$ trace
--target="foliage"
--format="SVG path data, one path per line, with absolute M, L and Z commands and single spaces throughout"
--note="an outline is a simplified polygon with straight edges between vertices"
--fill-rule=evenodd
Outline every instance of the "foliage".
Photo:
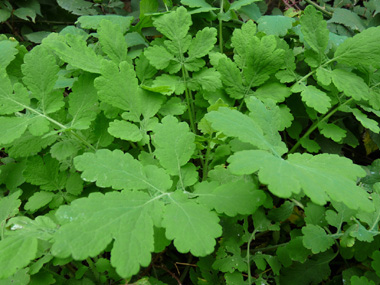
M 211 1 L 186 1 L 176 7 L 171 1 L 163 1 L 161 8 L 155 1 L 140 1 L 139 24 L 131 16 L 100 15 L 97 4 L 84 1 L 58 1 L 62 8 L 77 16 L 77 24 L 45 35 L 41 44 L 29 49 L 12 37 L 0 36 L 0 145 L 2 152 L 0 171 L 0 268 L 0 283 L 39 284 L 65 284 L 69 282 L 127 284 L 170 284 L 176 283 L 209 284 L 306 284 L 344 282 L 378 284 L 380 280 L 380 191 L 379 160 L 374 160 L 379 144 L 380 88 L 380 27 L 365 27 L 349 39 L 331 32 L 331 26 L 312 5 L 293 17 L 283 15 L 263 16 L 256 1 L 240 0 L 214 7 Z M 244 21 L 254 14 L 258 23 Z

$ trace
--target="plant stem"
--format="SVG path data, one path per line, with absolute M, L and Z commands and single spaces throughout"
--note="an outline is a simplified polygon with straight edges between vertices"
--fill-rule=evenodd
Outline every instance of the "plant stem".
M 304 1 L 311 5 L 315 7 L 316 9 L 320 11 L 328 17 L 331 18 L 333 15 L 333 13 L 329 12 L 323 7 L 310 0 L 306 0 Z
M 191 129 L 194 134 L 196 134 L 196 130 L 195 126 L 194 121 L 192 102 L 192 97 L 187 85 L 187 72 L 183 64 L 182 67 L 182 74 L 185 86 L 186 102 L 187 100 L 189 118 L 190 122 Z
M 306 138 L 317 128 L 319 124 L 327 120 L 328 119 L 339 110 L 340 107 L 349 103 L 354 100 L 351 98 L 345 102 L 344 103 L 339 105 L 327 114 L 320 120 L 315 121 L 312 125 L 306 132 L 302 137 L 302 138 L 297 141 L 297 142 L 291 149 L 288 153 L 289 154 L 293 153 L 297 150 L 300 145 L 302 140 L 305 138 Z
M 223 53 L 223 36 L 222 32 L 223 28 L 223 22 L 221 18 L 221 17 L 224 12 L 223 10 L 224 0 L 221 0 L 220 5 L 219 22 L 219 42 L 220 52 Z
M 256 231 L 257 230 L 254 230 L 251 235 L 248 241 L 247 246 L 247 254 L 246 258 L 247 266 L 248 280 L 248 284 L 252 284 L 252 280 L 250 264 L 250 245 L 253 239 L 255 239 Z
M 207 148 L 206 151 L 204 164 L 203 169 L 202 181 L 205 181 L 207 178 L 208 174 L 209 158 L 211 150 L 211 139 L 212 139 L 210 136 L 210 140 L 208 140 Z
M 98 281 L 100 280 L 100 276 L 98 271 L 97 270 L 95 265 L 91 258 L 90 257 L 86 259 L 87 263 L 88 263 L 89 267 L 91 270 L 96 280 Z

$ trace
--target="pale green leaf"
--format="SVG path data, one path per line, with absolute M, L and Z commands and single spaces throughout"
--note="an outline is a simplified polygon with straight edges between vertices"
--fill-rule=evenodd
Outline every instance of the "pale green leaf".
M 16 41 L 4 40 L 2 41 L 0 41 L 0 68 L 5 70 L 8 65 L 14 60 L 17 53 L 19 52 L 17 48 L 16 48 L 18 44 L 17 43 Z
M 215 28 L 209 28 L 207 27 L 202 30 L 198 31 L 195 37 L 191 42 L 190 46 L 189 47 L 188 54 L 190 58 L 200 58 L 206 55 L 211 51 L 215 44 L 217 40 L 216 38 L 217 32 Z
M 106 15 L 98 15 L 86 16 L 82 16 L 78 18 L 77 23 L 79 23 L 81 28 L 85 29 L 96 30 L 98 29 L 102 20 L 106 20 L 118 25 L 122 33 L 125 33 L 130 27 L 133 20 L 133 17 L 129 16 L 123 16 L 117 15 L 110 14 Z
M 335 53 L 334 56 L 338 62 L 352 66 L 359 66 L 363 65 L 368 66 L 372 66 L 375 68 L 380 68 L 380 27 L 371 27 L 358 34 L 353 37 L 346 40 L 341 44 L 340 44 Z
M 42 46 L 38 46 L 24 56 L 24 65 L 22 65 L 22 71 L 24 75 L 23 80 L 26 85 L 34 97 L 40 100 L 41 108 L 44 114 L 48 114 L 59 110 L 64 105 L 62 93 L 52 91 L 58 78 L 59 67 L 56 63 L 56 59 Z
M 204 206 L 200 205 L 193 201 L 188 199 L 181 191 L 170 196 L 171 200 L 170 204 L 166 206 L 162 223 L 166 230 L 166 238 L 174 240 L 174 245 L 179 252 L 184 253 L 190 252 L 196 256 L 205 256 L 212 253 L 216 243 L 215 238 L 219 237 L 222 233 L 222 229 L 219 223 L 219 219 L 215 212 L 212 212 Z
M 184 165 L 189 161 L 195 150 L 195 135 L 190 130 L 188 126 L 185 122 L 179 122 L 174 116 L 166 116 L 162 121 L 162 123 L 157 125 L 153 128 L 154 135 L 153 136 L 153 143 L 156 148 L 154 152 L 161 165 L 167 169 L 170 174 L 175 175 L 179 175 L 180 167 Z
M 171 98 L 160 108 L 159 113 L 164 116 L 171 115 L 181 115 L 185 112 L 187 107 L 185 103 L 179 98 L 178 97 L 175 97 Z
M 55 52 L 63 61 L 68 63 L 74 67 L 93 73 L 100 73 L 101 68 L 102 64 L 103 58 L 95 53 L 95 52 L 92 48 L 87 46 L 86 42 L 81 36 L 69 34 L 65 36 L 60 35 L 53 33 L 46 38 L 42 41 L 43 45 L 47 46 Z
M 0 281 L 0 285 L 7 285 L 11 284 L 18 285 L 25 285 L 30 284 L 30 281 L 29 268 L 26 268 L 19 270 L 13 275 L 6 279 L 1 279 Z M 0 11 L 0 16 L 1 14 L 1 9 Z
M 71 255 L 75 259 L 82 260 L 100 254 L 113 240 L 113 247 L 111 251 L 111 264 L 115 267 L 118 274 L 125 278 L 138 273 L 140 266 L 148 266 L 151 260 L 151 253 L 154 249 L 152 210 L 154 203 L 149 203 L 150 198 L 146 193 L 136 192 L 111 192 L 104 195 L 100 193 L 92 193 L 88 198 L 78 199 L 72 202 L 70 206 L 60 207 L 56 214 L 57 217 L 63 224 L 54 236 L 55 241 L 52 248 L 53 254 L 58 257 L 65 258 Z
M 72 117 L 71 128 L 78 129 L 87 129 L 90 125 L 92 121 L 96 119 L 98 105 L 97 92 L 94 86 L 94 77 L 88 74 L 83 74 L 85 75 L 80 76 L 73 86 L 72 91 L 69 95 L 69 105 L 68 112 Z
M 4 279 L 11 276 L 24 267 L 26 267 L 32 260 L 36 258 L 37 250 L 37 239 L 33 238 L 25 238 L 21 236 L 11 236 L 0 241 L 0 268 L 1 266 L 0 275 L 0 279 Z
M 320 122 L 318 125 L 320 132 L 323 135 L 327 138 L 330 138 L 336 142 L 338 142 L 342 141 L 342 139 L 346 137 L 346 135 L 347 131 L 334 124 L 330 123 Z
M 322 84 L 327 86 L 331 84 L 332 79 L 332 75 L 331 71 L 322 67 L 318 67 L 316 71 L 316 75 L 318 82 L 320 82 Z
M 228 159 L 230 171 L 235 174 L 240 175 L 255 173 L 257 171 L 261 183 L 268 184 L 268 189 L 275 195 L 283 198 L 287 198 L 302 191 L 316 204 L 323 205 L 329 201 L 333 201 L 342 202 L 352 209 L 360 209 L 367 212 L 372 211 L 374 207 L 368 198 L 368 194 L 361 188 L 356 185 L 357 177 L 361 177 L 365 175 L 364 170 L 359 166 L 353 164 L 351 160 L 336 155 L 324 154 L 317 155 L 303 154 L 290 154 L 287 160 L 274 156 L 266 151 L 256 150 L 239 151 Z
M 317 11 L 312 5 L 308 5 L 305 10 L 304 13 L 300 19 L 301 27 L 301 31 L 304 39 L 309 46 L 316 52 L 321 56 L 324 56 L 328 43 L 329 39 L 329 31 L 327 28 L 327 22 L 323 18 L 322 12 Z
M 75 168 L 82 172 L 82 179 L 86 181 L 92 182 L 96 181 L 96 185 L 99 187 L 111 187 L 115 189 L 129 189 L 133 190 L 142 189 L 149 189 L 158 192 L 164 192 L 169 189 L 172 183 L 168 175 L 161 169 L 152 165 L 148 166 L 144 166 L 137 160 L 133 158 L 130 154 L 117 150 L 112 151 L 105 149 L 99 150 L 95 153 L 86 153 L 80 156 L 77 156 L 74 160 Z
M 55 194 L 51 192 L 39 191 L 40 192 L 35 192 L 28 200 L 28 202 L 24 205 L 25 210 L 32 212 L 32 213 L 43 207 L 49 203 L 50 203 L 53 198 L 55 195 Z
M 328 249 L 334 244 L 334 238 L 331 237 L 327 235 L 324 229 L 319 226 L 309 224 L 302 228 L 302 233 L 304 234 L 303 239 L 303 243 L 306 248 L 311 249 L 314 255 L 315 254 L 326 251 Z
M 176 11 L 165 14 L 154 20 L 154 25 L 157 29 L 159 31 L 168 38 L 173 41 L 178 43 L 183 40 L 186 36 L 192 23 L 190 15 L 184 7 L 179 7 Z
M 346 96 L 351 97 L 358 101 L 363 99 L 366 100 L 369 98 L 370 91 L 368 86 L 362 78 L 351 72 L 341 69 L 334 69 L 332 72 L 332 80 L 334 84 L 338 89 L 339 91 L 343 92 Z
M 271 82 L 273 83 L 268 83 L 261 86 L 254 92 L 254 95 L 261 100 L 271 99 L 275 101 L 276 102 L 282 102 L 293 93 L 291 91 L 286 85 L 275 82 Z
M 45 117 L 41 116 L 34 116 L 29 119 L 28 129 L 31 134 L 35 136 L 41 136 L 46 133 L 50 130 L 50 122 Z
M 181 3 L 184 5 L 186 5 L 192 8 L 196 8 L 200 7 L 207 8 L 211 8 L 210 4 L 209 4 L 204 0 L 181 0 Z
M 292 25 L 295 21 L 295 19 L 288 17 L 280 15 L 272 15 L 268 16 L 267 15 L 260 17 L 257 22 L 258 24 L 258 30 L 263 32 L 267 34 L 268 35 L 285 36 L 287 34 L 288 30 L 292 28 Z
M 220 185 L 216 182 L 203 182 L 195 186 L 194 194 L 198 195 L 198 201 L 202 204 L 214 209 L 219 213 L 224 213 L 227 215 L 232 217 L 238 214 L 247 215 L 254 213 L 256 209 L 264 203 L 266 196 L 262 191 L 256 189 L 255 184 L 241 180 L 228 183 Z
M 126 62 L 122 62 L 119 66 L 112 62 L 108 62 L 104 61 L 101 70 L 101 76 L 95 79 L 95 86 L 98 90 L 98 96 L 101 101 L 123 110 L 130 110 L 133 106 L 135 98 L 138 92 L 138 83 L 134 69 L 131 63 Z
M 28 125 L 28 119 L 27 119 L 23 117 L 0 117 L 0 145 L 8 144 L 21 137 L 26 130 Z
M 19 216 L 9 220 L 8 224 L 13 231 L 11 235 L 16 235 L 25 238 L 34 238 L 46 241 L 51 241 L 53 233 L 56 231 L 57 227 L 56 223 L 52 221 L 53 220 L 46 216 L 38 216 L 33 220 L 25 216 Z
M 165 95 L 170 95 L 174 93 L 178 95 L 183 94 L 185 91 L 185 84 L 182 78 L 178 76 L 166 74 L 163 74 L 157 77 L 156 77 L 153 83 L 153 87 L 170 87 L 164 92 L 160 92 Z
M 327 112 L 331 106 L 331 100 L 329 96 L 324 92 L 316 87 L 312 85 L 308 85 L 306 86 L 301 86 L 302 90 L 301 95 L 302 99 L 306 104 L 308 106 L 323 114 Z
M 102 20 L 97 31 L 99 40 L 103 51 L 107 54 L 109 58 L 117 64 L 123 61 L 128 61 L 127 51 L 128 53 L 128 47 L 122 32 L 118 24 L 115 24 L 108 20 Z
M 273 141 L 273 137 L 267 137 L 263 130 L 259 124 L 249 117 L 237 111 L 226 108 L 219 108 L 218 112 L 214 111 L 209 113 L 205 116 L 208 121 L 211 122 L 213 129 L 221 131 L 226 135 L 239 138 L 243 142 L 249 143 L 261 149 L 265 150 L 269 150 L 278 155 L 284 154 L 287 150 L 285 146 L 278 135 L 278 141 Z M 266 130 L 266 133 L 270 132 L 270 130 Z M 273 129 L 273 125 L 271 128 Z
M 109 126 L 108 131 L 112 136 L 126 140 L 136 142 L 141 140 L 142 138 L 142 134 L 140 129 L 134 124 L 126 121 L 116 120 L 112 122 L 111 122 Z

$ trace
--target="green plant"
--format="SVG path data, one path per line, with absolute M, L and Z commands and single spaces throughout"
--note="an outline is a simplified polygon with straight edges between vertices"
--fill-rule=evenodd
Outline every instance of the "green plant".
M 191 282 L 195 284 L 247 284 L 258 283 L 305 284 L 349 280 L 353 284 L 360 282 L 379 283 L 379 234 L 380 202 L 378 160 L 366 168 L 341 155 L 348 149 L 377 143 L 379 106 L 380 28 L 370 28 L 344 41 L 330 33 L 321 13 L 308 6 L 300 19 L 284 20 L 290 23 L 280 30 L 250 21 L 235 29 L 230 40 L 217 43 L 217 30 L 211 26 L 193 32 L 191 14 L 182 6 L 174 11 L 153 16 L 153 24 L 163 36 L 153 40 L 146 49 L 143 45 L 127 46 L 133 29 L 130 17 L 110 16 L 85 16 L 78 19 L 81 28 L 71 28 L 51 34 L 29 52 L 15 40 L 1 36 L 0 49 L 5 56 L 0 56 L 0 145 L 3 151 L 0 179 L 1 190 L 0 211 L 0 278 L 7 282 L 47 284 L 67 282 L 74 279 L 89 283 L 108 283 L 145 282 L 149 284 Z M 174 265 L 179 259 L 185 266 L 177 276 Z M 224 50 L 234 56 L 220 53 L 220 44 L 229 41 Z M 361 140 L 362 132 L 368 135 L 367 141 Z

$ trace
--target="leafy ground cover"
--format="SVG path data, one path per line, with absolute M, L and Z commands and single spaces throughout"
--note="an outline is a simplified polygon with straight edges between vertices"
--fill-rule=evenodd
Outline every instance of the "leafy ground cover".
M 0 146 L 2 151 L 0 170 L 0 284 L 214 284 L 380 284 L 380 159 L 378 161 L 380 101 L 380 29 L 377 25 L 377 1 L 365 2 L 366 14 L 358 16 L 362 26 L 352 26 L 338 18 L 341 3 L 312 3 L 301 11 L 295 2 L 281 4 L 294 7 L 282 13 L 272 6 L 272 14 L 265 15 L 266 3 L 250 1 L 221 2 L 185 0 L 178 3 L 145 0 L 139 3 L 138 11 L 132 9 L 138 1 L 131 1 L 128 14 L 121 1 L 57 1 L 76 25 L 64 25 L 51 32 L 43 25 L 31 31 L 11 22 L 12 17 L 36 21 L 41 13 L 22 17 L 19 10 L 29 3 L 32 10 L 49 8 L 43 1 L 18 2 L 16 10 L 8 1 L 2 1 L 0 17 L 9 24 L 0 39 Z M 344 11 L 356 14 L 360 5 L 354 5 Z

